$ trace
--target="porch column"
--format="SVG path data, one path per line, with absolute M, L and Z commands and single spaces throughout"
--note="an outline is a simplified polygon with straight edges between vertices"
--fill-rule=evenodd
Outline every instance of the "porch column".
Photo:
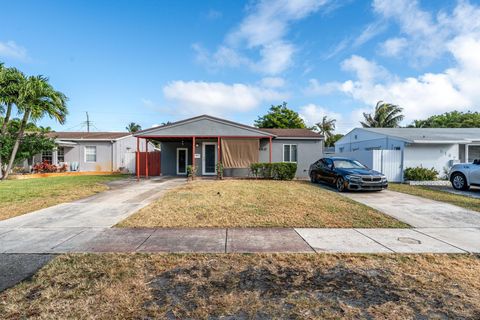
M 272 160 L 272 137 L 269 137 L 269 161 L 271 164 Z
M 217 151 L 218 155 L 217 160 L 218 163 L 221 163 L 221 145 L 220 136 L 218 136 L 217 139 Z
M 140 144 L 138 136 L 137 138 L 137 144 L 136 161 L 136 169 L 137 181 L 139 181 L 140 175 L 140 157 Z
M 195 169 L 195 159 L 196 145 L 195 147 L 196 143 L 196 138 L 194 135 L 192 138 L 192 168 Z
M 145 158 L 146 172 L 146 176 L 147 180 L 149 178 L 148 163 L 148 139 L 145 139 Z
M 469 155 L 469 145 L 467 144 L 465 144 L 465 163 L 468 163 Z

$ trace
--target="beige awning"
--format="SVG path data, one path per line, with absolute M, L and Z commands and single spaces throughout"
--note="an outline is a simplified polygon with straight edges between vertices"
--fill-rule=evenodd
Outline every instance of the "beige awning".
M 259 139 L 234 139 L 222 138 L 221 142 L 222 160 L 224 168 L 248 168 L 251 163 L 255 163 L 259 161 Z

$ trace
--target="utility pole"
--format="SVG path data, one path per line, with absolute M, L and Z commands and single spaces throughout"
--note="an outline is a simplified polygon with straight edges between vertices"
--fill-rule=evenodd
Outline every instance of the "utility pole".
M 87 128 L 87 132 L 90 132 L 90 125 L 89 116 L 88 112 L 86 112 L 87 122 L 86 120 Z

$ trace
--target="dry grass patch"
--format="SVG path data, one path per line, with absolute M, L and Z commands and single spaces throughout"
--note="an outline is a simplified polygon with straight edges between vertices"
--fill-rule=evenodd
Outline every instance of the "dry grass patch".
M 77 200 L 108 189 L 105 183 L 111 181 L 124 177 L 120 175 L 106 175 L 104 176 L 89 176 L 53 177 L 33 179 L 17 180 L 9 180 L 0 182 L 0 220 L 6 219 L 51 206 L 61 203 Z
M 438 190 L 430 188 L 426 186 L 415 186 L 404 184 L 390 184 L 389 187 L 392 191 L 396 191 L 422 197 L 434 200 L 448 203 L 471 210 L 478 211 L 480 212 L 480 199 L 456 194 L 450 193 L 446 191 Z
M 41 270 L 32 279 L 0 294 L 0 313 L 4 319 L 33 318 L 80 318 L 113 319 L 165 318 L 215 319 L 226 317 L 234 319 L 273 318 L 305 319 L 338 318 L 402 319 L 407 318 L 480 318 L 480 260 L 479 256 L 455 255 L 302 255 L 295 254 L 269 255 L 199 255 L 89 254 L 85 255 L 69 255 L 58 257 Z
M 333 192 L 303 181 L 230 180 L 222 181 L 196 181 L 170 191 L 160 199 L 120 223 L 118 227 L 360 227 L 364 228 L 375 227 L 407 227 L 407 225 L 366 206 L 353 201 Z

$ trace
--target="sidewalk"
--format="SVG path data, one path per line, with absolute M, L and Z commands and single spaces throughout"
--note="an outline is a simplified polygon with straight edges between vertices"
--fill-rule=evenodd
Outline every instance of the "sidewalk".
M 56 229 L 22 229 L 0 230 L 0 253 L 60 253 L 83 252 L 133 252 L 164 253 L 168 252 L 185 253 L 316 253 L 326 252 L 349 253 L 465 253 L 469 252 L 480 253 L 480 228 L 426 228 L 404 229 L 344 229 L 284 228 L 226 229 L 222 228 L 192 229 L 137 229 L 111 228 L 105 229 L 83 228 L 74 230 Z

